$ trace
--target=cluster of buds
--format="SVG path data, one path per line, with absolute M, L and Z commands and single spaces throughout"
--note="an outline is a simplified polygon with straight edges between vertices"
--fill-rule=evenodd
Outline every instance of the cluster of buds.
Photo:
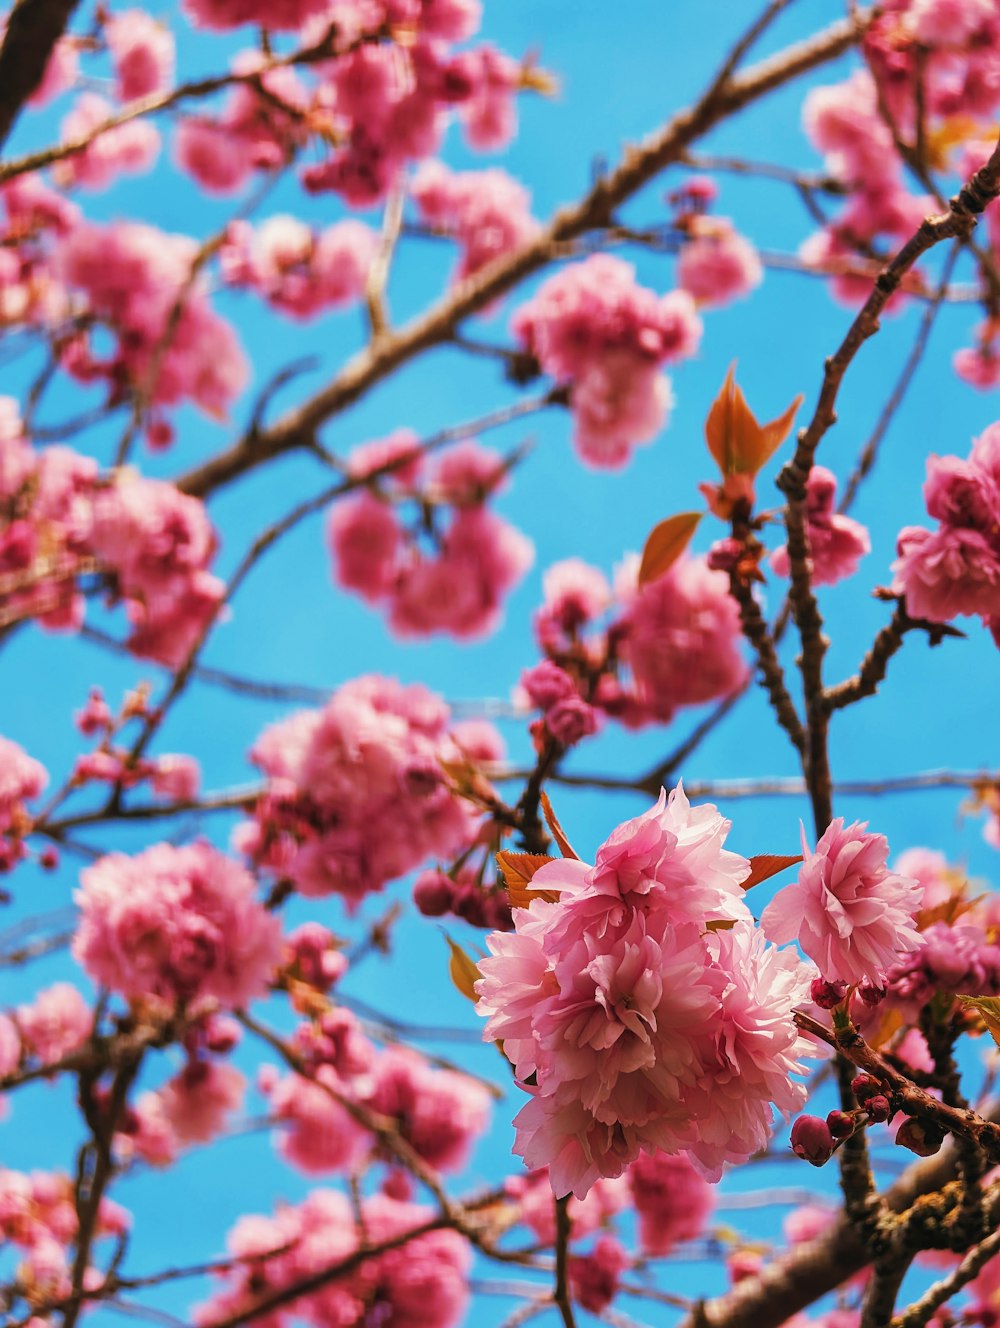
M 456 916 L 472 926 L 493 931 L 511 931 L 513 927 L 510 904 L 506 892 L 499 883 L 483 882 L 477 873 L 465 866 L 448 873 L 437 868 L 421 872 L 414 885 L 413 899 L 420 913 L 428 917 Z
M 810 1115 L 800 1116 L 793 1125 L 790 1136 L 791 1149 L 796 1156 L 816 1166 L 823 1166 L 845 1141 L 866 1125 L 887 1123 L 898 1113 L 898 1106 L 892 1096 L 873 1075 L 863 1072 L 855 1076 L 851 1083 L 851 1089 L 859 1105 L 855 1110 L 831 1110 L 825 1119 Z M 944 1140 L 944 1131 L 932 1121 L 908 1117 L 898 1129 L 895 1139 L 897 1144 L 921 1156 L 929 1156 L 938 1152 Z

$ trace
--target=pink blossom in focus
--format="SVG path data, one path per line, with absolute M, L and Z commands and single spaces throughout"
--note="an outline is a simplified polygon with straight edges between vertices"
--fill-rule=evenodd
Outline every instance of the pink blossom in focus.
M 791 1019 L 791 1008 L 806 993 L 810 972 L 791 951 L 777 952 L 753 930 L 737 883 L 746 875 L 746 861 L 721 848 L 728 825 L 711 806 L 691 809 L 679 789 L 650 812 L 620 828 L 599 851 L 595 867 L 573 860 L 554 860 L 535 873 L 534 886 L 559 893 L 558 904 L 538 900 L 514 912 L 515 932 L 487 937 L 491 955 L 480 962 L 479 1011 L 489 1017 L 484 1036 L 501 1040 L 522 1085 L 530 1081 L 528 1104 L 517 1114 L 515 1151 L 532 1167 L 547 1166 L 554 1193 L 584 1196 L 599 1177 L 618 1177 L 642 1151 L 689 1152 L 703 1173 L 717 1180 L 725 1163 L 744 1158 L 767 1142 L 772 1101 L 786 1117 L 802 1103 L 805 1089 L 793 1080 L 804 1046 Z M 732 918 L 731 931 L 705 932 L 707 919 Z
M 263 993 L 280 956 L 280 921 L 265 910 L 255 897 L 255 882 L 248 872 L 202 840 L 181 849 L 161 842 L 133 857 L 113 852 L 81 873 L 82 889 L 75 894 L 82 916 L 73 944 L 73 955 L 94 980 L 127 996 L 187 1002 L 211 996 L 226 1006 L 239 1007 Z
M 867 832 L 867 822 L 845 826 L 844 818 L 836 818 L 821 837 L 814 853 L 804 845 L 805 858 L 796 882 L 780 891 L 761 914 L 761 925 L 767 937 L 777 942 L 797 940 L 827 980 L 857 984 L 867 978 L 879 983 L 893 963 L 925 943 L 914 927 L 914 917 L 921 904 L 922 889 L 917 881 L 887 870 L 888 843 L 882 835 Z
M 894 592 L 905 596 L 907 612 L 914 617 L 943 623 L 959 615 L 1000 615 L 1000 557 L 985 536 L 974 530 L 942 524 L 935 533 L 919 527 L 909 526 L 900 531 L 897 543 L 898 559 L 891 567 L 895 575 L 892 587 Z

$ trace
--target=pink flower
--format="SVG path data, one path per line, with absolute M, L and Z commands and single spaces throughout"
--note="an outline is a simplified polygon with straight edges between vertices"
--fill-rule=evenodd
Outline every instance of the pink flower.
M 568 1270 L 570 1285 L 573 1296 L 583 1308 L 599 1315 L 612 1301 L 617 1291 L 619 1276 L 629 1265 L 631 1261 L 623 1246 L 612 1236 L 603 1235 L 598 1238 L 589 1254 L 570 1256 Z
M 142 174 L 152 169 L 159 151 L 160 137 L 156 128 L 145 120 L 135 119 L 95 135 L 86 148 L 58 162 L 53 173 L 62 188 L 75 186 L 97 190 L 105 189 L 121 174 Z M 73 108 L 63 119 L 61 129 L 63 142 L 73 142 L 90 137 L 106 121 L 114 115 L 114 107 L 98 94 L 86 92 L 79 95 Z
M 904 595 L 907 611 L 912 617 L 944 622 L 961 615 L 1000 616 L 1000 556 L 979 531 L 945 524 L 935 532 L 909 525 L 899 532 L 897 546 L 899 557 L 892 567 L 895 577 L 892 584 L 893 593 Z
M 780 891 L 760 916 L 765 935 L 777 942 L 797 940 L 806 954 L 816 962 L 824 979 L 856 984 L 868 978 L 879 983 L 888 969 L 901 957 L 918 949 L 924 941 L 913 925 L 923 892 L 918 882 L 887 870 L 888 844 L 884 836 L 867 832 L 867 823 L 846 824 L 838 817 L 826 830 L 812 854 L 804 842 L 805 857 L 796 882 Z
M 377 1058 L 373 1073 L 373 1087 L 364 1100 L 376 1113 L 398 1122 L 399 1133 L 431 1167 L 440 1171 L 456 1171 L 464 1165 L 475 1139 L 485 1131 L 489 1121 L 489 1095 L 482 1085 L 467 1076 L 433 1068 L 417 1053 L 405 1048 L 387 1047 Z
M 163 1113 L 180 1143 L 207 1142 L 222 1132 L 227 1123 L 227 1118 L 242 1105 L 245 1083 L 243 1075 L 231 1065 L 211 1060 L 207 1061 L 192 1061 L 160 1090 Z
M 15 822 L 26 816 L 23 805 L 26 800 L 38 797 L 48 783 L 48 774 L 42 764 L 31 757 L 16 743 L 0 735 L 0 834 L 10 831 Z
M 639 1222 L 639 1235 L 643 1254 L 654 1257 L 666 1255 L 679 1243 L 696 1239 L 704 1234 L 714 1203 L 713 1189 L 684 1154 L 672 1156 L 658 1153 L 640 1154 L 627 1173 Z
M 46 989 L 37 996 L 32 1004 L 19 1007 L 17 1011 L 17 1022 L 25 1048 L 43 1064 L 53 1063 L 82 1046 L 90 1037 L 94 1026 L 94 1013 L 79 991 L 69 983 L 60 982 Z
M 81 874 L 82 889 L 75 896 L 82 913 L 72 952 L 94 980 L 133 998 L 154 997 L 171 1002 L 210 997 L 235 1008 L 263 993 L 280 956 L 280 923 L 256 899 L 253 877 L 203 840 L 182 848 L 160 843 L 132 858 L 118 852 L 104 857 Z
M 773 1102 L 786 1117 L 801 1105 L 805 1089 L 793 1080 L 803 1049 L 790 1009 L 806 993 L 811 974 L 792 952 L 776 952 L 753 929 L 737 884 L 746 873 L 745 861 L 721 849 L 728 826 L 711 806 L 692 810 L 679 790 L 648 813 L 620 828 L 599 851 L 596 867 L 574 860 L 554 860 L 535 873 L 536 888 L 559 892 L 558 904 L 539 900 L 513 912 L 515 932 L 488 936 L 490 956 L 481 961 L 478 1010 L 488 1018 L 484 1036 L 499 1041 L 532 1096 L 516 1118 L 516 1150 L 531 1167 L 547 1166 L 554 1193 L 584 1196 L 598 1178 L 620 1176 L 641 1151 L 688 1152 L 705 1174 L 717 1180 L 725 1163 L 744 1159 L 766 1142 Z M 730 931 L 706 931 L 705 922 L 724 915 L 735 923 Z
M 723 304 L 746 295 L 762 282 L 763 268 L 754 246 L 737 232 L 727 217 L 697 217 L 690 226 L 691 238 L 683 245 L 678 262 L 678 284 L 703 305 Z
M 861 557 L 870 552 L 870 541 L 867 530 L 858 522 L 835 511 L 836 480 L 832 472 L 821 466 L 812 466 L 807 483 L 807 522 L 813 585 L 831 585 L 855 573 Z M 790 568 L 787 547 L 783 545 L 771 555 L 771 566 L 779 576 L 790 576 Z
M 664 424 L 671 400 L 669 383 L 660 371 L 665 363 L 693 353 L 702 329 L 689 293 L 676 291 L 662 297 L 636 284 L 634 269 L 623 260 L 601 253 L 567 267 L 543 284 L 533 298 L 516 312 L 512 329 L 522 344 L 557 381 L 570 384 L 575 426 L 575 441 L 582 457 L 594 466 L 619 467 L 626 462 L 634 445 L 650 441 Z
M 453 173 L 440 161 L 427 161 L 418 169 L 411 187 L 411 193 L 424 220 L 431 226 L 452 235 L 461 247 L 461 258 L 454 277 L 459 280 L 471 275 L 494 259 L 522 246 L 536 234 L 539 226 L 530 213 L 530 197 L 524 187 L 500 169 L 471 172 Z
M 173 802 L 191 802 L 197 798 L 200 784 L 200 768 L 198 762 L 190 756 L 170 754 L 157 758 L 151 778 L 151 784 L 154 794 Z
M 632 670 L 638 696 L 651 717 L 668 721 L 679 705 L 699 704 L 735 692 L 745 680 L 748 672 L 740 653 L 739 611 L 729 592 L 727 575 L 710 569 L 703 558 L 680 558 L 666 573 L 634 594 L 623 618 L 626 629 L 621 654 Z
M 173 36 L 169 29 L 143 10 L 133 9 L 114 14 L 105 25 L 105 34 L 113 60 L 118 82 L 118 96 L 123 101 L 144 97 L 167 88 L 173 80 L 175 51 Z

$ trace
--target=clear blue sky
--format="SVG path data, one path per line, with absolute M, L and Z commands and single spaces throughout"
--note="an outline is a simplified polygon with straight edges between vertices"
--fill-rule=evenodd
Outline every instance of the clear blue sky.
M 698 504 L 697 482 L 710 477 L 701 422 L 732 358 L 753 408 L 768 419 L 801 390 L 808 405 L 849 316 L 815 279 L 772 272 L 753 298 L 707 316 L 702 351 L 675 374 L 676 409 L 669 429 L 617 475 L 583 470 L 570 448 L 568 418 L 552 414 L 491 435 L 491 444 L 508 447 L 531 435 L 537 446 L 499 507 L 536 541 L 536 567 L 508 603 L 504 627 L 488 641 L 459 647 L 447 640 L 400 647 L 373 611 L 333 589 L 319 517 L 306 522 L 253 572 L 204 660 L 252 677 L 330 686 L 372 670 L 427 684 L 452 699 L 504 698 L 534 654 L 529 625 L 544 568 L 560 557 L 581 556 L 609 572 L 660 517 Z M 487 0 L 484 35 L 517 54 L 533 47 L 562 83 L 557 99 L 523 98 L 521 134 L 501 158 L 471 156 L 452 132 L 443 155 L 455 167 L 501 164 L 529 185 L 538 217 L 584 191 L 596 160 L 609 159 L 695 95 L 757 5 L 711 0 L 696 5 L 639 0 L 622 7 L 591 0 Z M 873 551 L 852 583 L 822 593 L 833 640 L 827 663 L 831 679 L 851 673 L 887 612 L 867 591 L 888 581 L 896 530 L 924 517 L 920 489 L 927 452 L 968 452 L 970 439 L 997 415 L 995 396 L 964 387 L 947 367 L 952 348 L 969 340 L 974 311 L 943 310 L 924 371 L 902 408 L 854 513 L 872 528 Z M 831 746 L 836 777 L 876 777 L 935 767 L 996 767 L 997 652 L 975 622 L 967 639 L 930 652 L 921 638 L 908 641 L 879 699 L 837 719 Z M 129 1270 L 197 1260 L 217 1253 L 235 1216 L 299 1198 L 308 1186 L 257 1135 L 194 1152 L 169 1173 L 128 1178 L 116 1194 L 138 1216 Z M 111 657 L 85 642 L 28 629 L 0 653 L 0 732 L 20 742 L 60 780 L 78 748 L 69 714 L 98 682 L 111 699 L 142 677 L 164 682 L 155 667 Z M 485 412 L 512 398 L 492 364 L 435 351 L 330 424 L 323 438 L 337 453 L 405 424 L 426 434 Z M 344 986 L 377 1007 L 427 1023 L 475 1025 L 473 1013 L 446 984 L 444 943 L 431 923 L 402 925 L 392 963 L 370 959 Z M 287 709 L 195 685 L 164 726 L 159 750 L 194 752 L 211 790 L 250 778 L 246 752 L 260 729 Z M 317 355 L 321 368 L 284 389 L 278 404 L 290 403 L 333 371 L 363 335 L 358 311 L 280 329 L 253 295 L 221 297 L 254 364 L 257 384 L 303 354 Z M 997 865 L 977 819 L 960 820 L 957 793 L 929 793 L 873 802 L 839 799 L 836 810 L 888 834 L 894 851 L 926 843 L 988 877 Z M 891 318 L 852 369 L 821 460 L 846 476 L 910 350 L 919 309 Z M 321 470 L 291 458 L 225 490 L 210 507 L 223 539 L 219 570 L 226 574 L 260 528 L 324 482 Z M 205 199 L 172 166 L 168 149 L 153 175 L 82 200 L 92 217 L 132 216 L 203 238 L 225 218 L 233 204 Z M 797 774 L 790 749 L 756 688 L 683 772 L 691 778 Z M 67 1083 L 18 1092 L 1 1137 L 0 1158 L 13 1167 L 71 1167 L 80 1136 Z M 766 99 L 707 140 L 713 150 L 809 167 L 819 165 L 799 126 L 803 81 Z M 723 178 L 719 209 L 764 249 L 792 250 L 812 228 L 797 197 L 782 185 Z M 568 769 L 636 774 L 673 747 L 698 715 L 688 712 L 674 727 L 627 734 L 612 726 L 574 755 Z M 742 852 L 795 852 L 804 805 L 790 800 L 722 805 L 735 822 L 730 844 Z M 444 247 L 413 241 L 402 246 L 390 289 L 393 313 L 402 320 L 443 287 L 452 261 Z M 641 798 L 562 790 L 556 807 L 572 839 L 586 857 L 618 821 L 643 809 Z M 76 866 L 69 857 L 51 877 L 25 867 L 10 881 L 17 900 L 0 924 L 68 903 Z M 148 472 L 173 475 L 226 443 L 229 431 L 185 410 L 178 418 L 179 444 L 163 457 L 141 457 Z M 222 68 L 233 43 L 196 34 L 174 15 L 185 77 Z M 839 6 L 799 0 L 760 45 L 760 56 L 830 20 Z M 502 1104 L 466 1180 L 496 1178 L 510 1149 L 512 1107 Z M 58 956 L 14 977 L 0 970 L 0 1005 L 16 1003 L 68 971 Z M 307 202 L 285 185 L 261 215 L 288 209 L 326 223 L 342 214 L 332 195 Z M 790 1166 L 733 1178 L 735 1188 L 775 1181 L 830 1189 L 833 1175 Z M 662 195 L 686 172 L 677 171 L 650 186 L 627 212 L 637 220 L 663 217 Z M 635 254 L 641 280 L 660 291 L 673 285 L 672 260 Z M 49 142 L 58 116 L 48 112 L 22 121 L 15 147 Z M 682 1293 L 711 1292 L 719 1278 L 700 1264 L 672 1280 Z M 91 431 L 84 444 L 106 461 L 119 434 L 116 426 Z M 408 899 L 408 882 L 368 902 L 354 926 L 360 928 L 393 898 Z M 189 1286 L 161 1293 L 156 1303 L 182 1315 L 197 1295 Z M 101 831 L 101 847 L 141 848 L 149 834 Z M 51 422 L 73 412 L 77 396 L 54 392 L 42 419 Z M 335 929 L 347 930 L 336 898 L 308 910 Z M 482 335 L 503 339 L 511 301 L 481 327 Z M 484 1072 L 498 1076 L 495 1052 L 459 1049 Z M 521 725 L 504 726 L 514 759 L 529 753 Z M 18 393 L 33 365 L 7 369 L 4 390 Z M 850 67 L 844 62 L 821 69 L 811 82 L 832 82 Z M 751 1219 L 756 1235 L 774 1232 L 771 1212 Z M 499 1320 L 493 1303 L 469 1316 L 478 1325 Z M 216 819 L 205 829 L 224 845 L 231 825 Z M 104 619 L 91 607 L 91 622 L 121 632 L 121 616 Z M 249 394 L 235 410 L 236 425 L 247 415 Z

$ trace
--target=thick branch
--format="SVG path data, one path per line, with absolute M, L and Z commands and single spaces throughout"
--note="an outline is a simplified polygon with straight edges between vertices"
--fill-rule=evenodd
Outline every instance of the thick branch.
M 39 86 L 55 44 L 63 33 L 76 6 L 77 0 L 19 0 L 10 15 L 0 54 L 0 147 L 5 142 L 23 105 Z

